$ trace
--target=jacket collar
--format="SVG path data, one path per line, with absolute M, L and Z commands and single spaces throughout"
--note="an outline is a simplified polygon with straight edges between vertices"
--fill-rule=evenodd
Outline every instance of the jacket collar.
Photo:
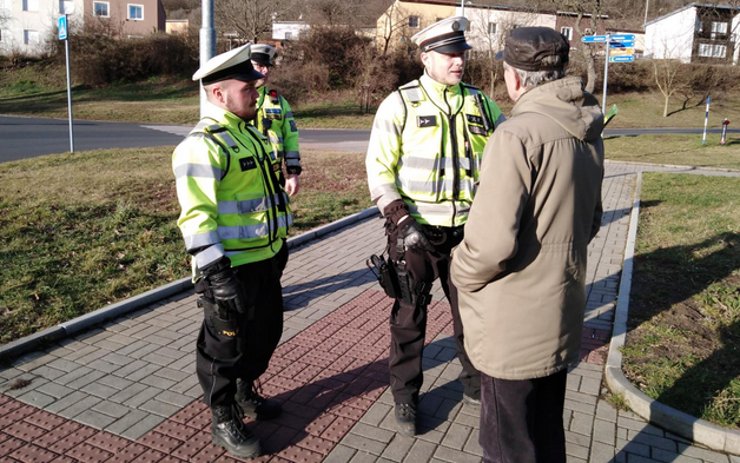
M 457 111 L 462 104 L 462 84 L 451 85 L 453 86 L 443 84 L 431 78 L 425 70 L 423 75 L 419 79 L 421 85 L 426 93 L 439 108 L 447 108 L 448 103 L 450 105 L 453 113 Z
M 245 121 L 233 113 L 214 104 L 207 100 L 204 105 L 203 117 L 213 119 L 218 123 L 224 126 L 240 126 L 240 123 L 244 123 Z

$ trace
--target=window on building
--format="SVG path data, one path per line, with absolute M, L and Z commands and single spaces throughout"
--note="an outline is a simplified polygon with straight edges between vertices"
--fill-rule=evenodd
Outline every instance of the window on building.
M 726 58 L 726 46 L 719 44 L 699 44 L 698 54 L 700 57 L 717 58 L 722 59 Z
M 110 17 L 110 9 L 109 2 L 95 1 L 93 3 L 93 15 L 97 17 Z
M 488 34 L 492 35 L 496 33 L 497 29 L 497 24 L 494 22 L 489 22 L 488 25 Z
M 35 12 L 39 10 L 39 7 L 38 0 L 22 0 L 22 10 L 25 11 L 31 12 Z
M 560 31 L 562 35 L 564 35 L 569 42 L 572 40 L 573 36 L 573 28 L 571 27 L 561 27 Z
M 139 4 L 128 4 L 127 10 L 128 14 L 127 15 L 127 19 L 140 21 L 144 19 L 144 6 Z
M 40 36 L 39 31 L 35 30 L 28 29 L 24 29 L 23 34 L 23 43 L 26 45 L 35 45 L 40 43 Z
M 408 26 L 411 28 L 418 28 L 419 26 L 419 16 L 413 16 L 413 15 L 408 17 Z
M 726 37 L 728 28 L 728 22 L 714 22 L 714 20 L 711 24 L 711 31 L 710 38 L 713 40 L 719 39 L 723 39 Z
M 292 32 L 285 32 L 285 40 L 292 40 Z

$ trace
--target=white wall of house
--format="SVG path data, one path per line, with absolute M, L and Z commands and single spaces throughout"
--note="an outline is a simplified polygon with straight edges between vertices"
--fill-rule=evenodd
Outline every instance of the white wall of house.
M 470 22 L 470 31 L 466 34 L 469 42 L 476 51 L 497 51 L 503 48 L 504 37 L 508 31 L 515 27 L 531 26 L 556 27 L 556 14 L 546 14 L 522 11 L 516 11 L 474 7 L 465 7 L 464 15 Z M 456 10 L 457 15 L 463 14 L 459 6 Z
M 20 53 L 26 55 L 37 55 L 42 53 L 45 48 L 47 41 L 55 38 L 51 33 L 56 30 L 57 18 L 63 13 L 65 9 L 74 11 L 68 16 L 68 21 L 72 30 L 76 24 L 81 24 L 84 6 L 82 0 L 0 0 L 1 17 L 5 18 L 4 23 L 0 25 L 0 53 L 6 55 L 14 53 Z
M 302 32 L 307 31 L 310 27 L 307 23 L 300 21 L 273 21 L 272 26 L 272 40 L 297 40 Z
M 695 7 L 689 7 L 675 12 L 647 23 L 645 29 L 645 56 L 649 58 L 662 59 L 678 59 L 687 63 L 691 61 L 692 49 L 694 35 L 697 25 L 697 11 Z

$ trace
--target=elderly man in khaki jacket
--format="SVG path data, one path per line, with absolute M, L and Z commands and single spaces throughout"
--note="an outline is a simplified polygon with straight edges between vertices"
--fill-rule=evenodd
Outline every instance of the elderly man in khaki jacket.
M 479 185 L 465 229 L 464 239 L 454 252 L 451 270 L 452 279 L 458 288 L 466 351 L 475 367 L 481 371 L 481 423 L 480 438 L 485 462 L 565 462 L 565 443 L 562 419 L 567 369 L 578 360 L 585 302 L 585 282 L 588 244 L 600 226 L 604 152 L 602 138 L 603 116 L 594 97 L 584 91 L 578 77 L 564 77 L 569 51 L 568 41 L 553 29 L 542 27 L 521 27 L 510 31 L 502 55 L 508 92 L 515 104 L 511 118 L 499 126 L 485 148 Z

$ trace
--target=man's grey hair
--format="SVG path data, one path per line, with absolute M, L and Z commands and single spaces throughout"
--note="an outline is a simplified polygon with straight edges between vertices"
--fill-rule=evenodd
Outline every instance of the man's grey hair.
M 519 69 L 504 62 L 504 66 L 512 69 L 518 75 L 523 87 L 531 89 L 540 85 L 563 78 L 566 73 L 564 68 L 560 68 L 552 70 L 538 71 L 528 71 Z

